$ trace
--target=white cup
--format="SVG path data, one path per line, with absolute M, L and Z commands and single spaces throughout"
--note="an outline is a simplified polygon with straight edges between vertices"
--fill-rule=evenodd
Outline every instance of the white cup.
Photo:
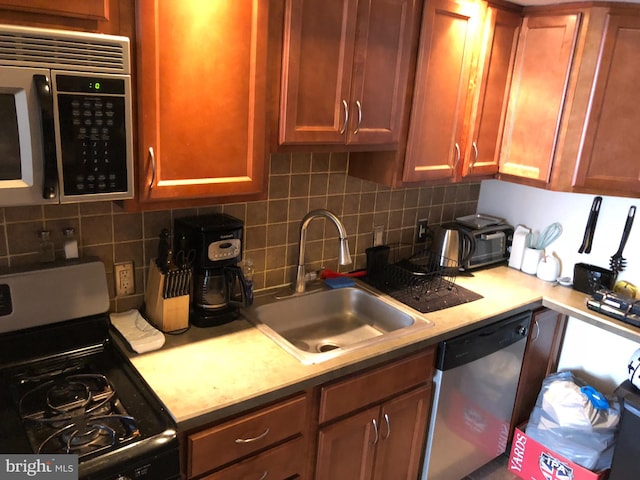
M 530 248 L 525 248 L 522 261 L 521 270 L 522 272 L 533 275 L 536 275 L 539 264 L 544 255 L 544 251 L 536 249 Z

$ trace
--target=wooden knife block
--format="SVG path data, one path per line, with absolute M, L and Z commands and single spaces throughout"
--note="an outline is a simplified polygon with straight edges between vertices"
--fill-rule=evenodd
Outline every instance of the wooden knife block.
M 153 322 L 155 326 L 164 332 L 170 332 L 187 328 L 189 324 L 189 305 L 190 295 L 184 295 L 171 298 L 163 298 L 163 287 L 166 279 L 164 274 L 159 270 L 153 258 L 150 263 L 147 286 L 145 294 L 146 314 L 149 320 Z

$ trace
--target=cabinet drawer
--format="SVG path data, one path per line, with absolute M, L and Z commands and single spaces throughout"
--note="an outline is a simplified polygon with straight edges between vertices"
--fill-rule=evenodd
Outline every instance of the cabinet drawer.
M 320 423 L 326 422 L 368 405 L 372 404 L 411 388 L 431 381 L 433 375 L 435 348 L 431 348 L 420 353 L 352 377 L 326 386 L 321 389 L 321 394 L 319 418 Z
M 272 406 L 188 436 L 187 440 L 188 462 L 188 476 L 192 477 L 204 473 L 283 440 L 301 433 L 305 426 L 307 402 L 306 395 L 300 395 Z
M 203 480 L 227 480 L 250 479 L 258 480 L 262 478 L 272 480 L 282 480 L 290 478 L 296 475 L 302 475 L 302 470 L 304 467 L 304 461 L 306 457 L 304 447 L 304 442 L 302 438 L 298 438 L 241 462 L 231 466 L 211 475 L 204 477 Z

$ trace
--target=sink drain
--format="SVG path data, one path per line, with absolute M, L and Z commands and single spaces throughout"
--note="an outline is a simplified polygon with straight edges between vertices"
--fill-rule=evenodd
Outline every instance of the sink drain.
M 340 347 L 339 345 L 331 343 L 326 343 L 322 344 L 317 345 L 317 352 L 322 353 L 337 349 L 341 348 Z

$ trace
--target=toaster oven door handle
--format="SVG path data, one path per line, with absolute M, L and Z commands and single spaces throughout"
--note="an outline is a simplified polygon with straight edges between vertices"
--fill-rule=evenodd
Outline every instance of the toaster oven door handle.
M 44 75 L 34 75 L 33 79 L 40 105 L 42 124 L 44 163 L 43 199 L 52 199 L 57 197 L 58 181 L 56 152 L 55 141 L 55 133 L 53 109 L 53 95 L 49 79 Z
M 481 234 L 480 239 L 483 240 L 494 240 L 502 238 L 504 238 L 505 234 L 504 232 L 495 232 L 497 233 L 485 234 Z

